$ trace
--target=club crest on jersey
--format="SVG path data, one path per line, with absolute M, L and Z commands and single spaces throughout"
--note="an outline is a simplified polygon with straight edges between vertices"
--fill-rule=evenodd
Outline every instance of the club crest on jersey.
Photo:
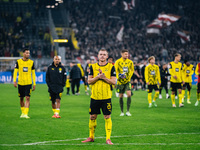
M 28 72 L 28 67 L 23 67 L 23 72 Z
M 59 73 L 61 73 L 62 72 L 62 68 L 59 68 Z
M 175 71 L 178 72 L 179 72 L 179 68 L 175 68 Z

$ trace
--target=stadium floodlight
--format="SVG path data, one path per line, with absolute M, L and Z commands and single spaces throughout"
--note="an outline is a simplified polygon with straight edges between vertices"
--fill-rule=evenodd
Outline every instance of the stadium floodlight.
M 54 4 L 53 6 L 52 4 L 51 8 L 55 8 Z
M 61 0 L 62 1 L 58 1 L 58 3 L 63 3 L 63 1 Z
M 63 0 L 61 0 L 54 0 L 58 2 L 61 1 Z
M 49 5 L 47 5 L 46 8 L 51 8 L 51 6 Z
M 55 3 L 55 6 L 58 6 L 58 3 Z
M 69 41 L 66 39 L 54 39 L 54 42 L 61 43 L 67 43 Z

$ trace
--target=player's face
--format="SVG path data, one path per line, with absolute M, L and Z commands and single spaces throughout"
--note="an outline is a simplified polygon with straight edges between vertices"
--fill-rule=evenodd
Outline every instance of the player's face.
M 57 56 L 53 58 L 55 59 L 53 60 L 55 65 L 58 65 L 60 61 L 59 57 Z
M 125 53 L 121 53 L 123 59 L 128 59 L 128 54 L 130 53 L 126 52 L 123 52 Z
M 108 63 L 113 63 L 113 58 L 109 58 L 108 61 Z
M 107 60 L 108 56 L 108 55 L 107 51 L 99 51 L 98 57 L 99 61 L 104 62 Z
M 166 63 L 164 66 L 163 64 L 163 69 L 166 69 L 167 67 Z
M 176 60 L 179 61 L 181 60 L 181 55 L 177 55 L 179 56 L 176 56 Z
M 155 64 L 155 59 L 151 59 L 150 62 L 151 64 Z
M 30 55 L 30 51 L 28 50 L 27 50 L 23 53 L 23 57 L 27 59 L 28 59 Z

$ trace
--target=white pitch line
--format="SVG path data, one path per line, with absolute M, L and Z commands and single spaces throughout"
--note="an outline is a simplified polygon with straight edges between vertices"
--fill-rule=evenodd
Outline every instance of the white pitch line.
M 83 140 L 87 138 L 77 138 L 75 139 L 71 139 L 59 140 L 47 141 L 31 143 L 17 144 L 0 144 L 0 146 L 20 146 L 37 145 L 57 145 L 55 144 L 45 144 L 47 143 L 64 142 L 72 141 Z M 110 136 L 113 138 L 132 137 L 151 136 L 160 136 L 177 135 L 195 135 L 200 134 L 200 133 L 160 133 L 158 134 L 147 134 L 131 135 L 115 136 Z M 117 143 L 114 145 L 118 144 L 116 145 L 124 145 L 124 144 L 128 145 L 128 144 L 132 145 L 137 144 L 135 145 L 140 145 L 144 144 L 149 145 L 147 144 L 154 145 L 159 144 L 161 145 L 163 144 L 166 145 L 164 144 L 171 145 L 169 144 L 174 145 L 182 145 L 180 144 L 186 145 L 184 144 L 189 145 L 187 144 L 192 145 L 199 145 L 200 143 Z M 57 144 L 60 145 L 92 145 L 90 144 L 68 144 L 65 143 L 61 144 Z M 95 139 L 101 139 L 106 137 L 95 137 Z M 103 145 L 105 144 L 97 143 L 94 145 Z

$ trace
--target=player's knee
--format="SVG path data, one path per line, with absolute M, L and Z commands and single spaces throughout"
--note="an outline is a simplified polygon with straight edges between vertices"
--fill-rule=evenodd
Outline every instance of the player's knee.
M 93 120 L 94 120 L 98 117 L 95 115 L 90 115 L 90 119 Z
M 109 119 L 110 117 L 110 115 L 104 115 L 104 119 Z

